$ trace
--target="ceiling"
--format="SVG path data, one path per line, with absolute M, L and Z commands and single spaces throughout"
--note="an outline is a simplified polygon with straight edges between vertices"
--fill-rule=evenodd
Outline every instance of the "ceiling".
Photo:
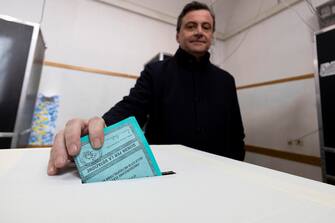
M 165 0 L 126 0 L 129 2 L 158 11 L 177 18 L 181 10 L 186 4 L 190 2 L 190 0 L 167 1 Z M 216 15 L 217 27 L 218 31 L 223 33 L 225 27 L 226 27 L 227 23 L 230 19 L 234 6 L 240 0 L 199 0 L 204 3 L 212 7 Z
M 153 17 L 159 20 L 175 25 L 177 17 L 184 6 L 192 0 L 168 0 L 170 1 L 162 0 L 94 0 L 101 2 L 134 12 L 140 14 L 151 17 Z M 234 7 L 239 0 L 198 0 L 201 2 L 205 3 L 213 8 L 214 13 L 215 11 L 216 17 L 217 31 L 222 33 L 230 20 Z
M 303 1 L 301 0 L 197 0 L 207 4 L 212 8 L 216 16 L 216 35 L 218 39 L 225 40 L 278 13 L 290 6 Z M 101 2 L 130 11 L 146 16 L 174 25 L 176 24 L 177 17 L 184 6 L 192 0 L 111 0 L 94 0 L 100 2 Z

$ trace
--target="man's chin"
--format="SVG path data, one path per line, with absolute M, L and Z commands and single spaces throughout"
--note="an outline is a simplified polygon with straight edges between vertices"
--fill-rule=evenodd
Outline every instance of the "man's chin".
M 197 57 L 205 55 L 208 51 L 209 47 L 201 46 L 203 47 L 182 47 L 183 50 L 184 48 L 184 50 L 192 55 L 196 56 Z

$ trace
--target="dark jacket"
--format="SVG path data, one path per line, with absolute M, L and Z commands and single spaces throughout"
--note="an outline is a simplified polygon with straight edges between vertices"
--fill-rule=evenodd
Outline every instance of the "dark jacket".
M 130 116 L 135 116 L 141 127 L 147 122 L 145 133 L 147 139 L 150 144 L 180 144 L 208 152 L 239 160 L 243 160 L 245 155 L 244 146 L 244 133 L 237 96 L 234 78 L 228 73 L 210 63 L 208 52 L 199 62 L 191 55 L 179 48 L 174 56 L 169 59 L 147 65 L 141 74 L 134 87 L 130 90 L 130 94 L 124 98 L 106 113 L 103 118 L 108 126 Z

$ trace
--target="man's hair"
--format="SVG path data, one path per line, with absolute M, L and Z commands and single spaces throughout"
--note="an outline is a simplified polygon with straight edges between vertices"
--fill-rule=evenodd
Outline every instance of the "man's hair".
M 180 31 L 183 17 L 188 13 L 192 11 L 199 10 L 205 10 L 209 11 L 210 14 L 213 19 L 213 33 L 215 30 L 215 15 L 214 13 L 206 4 L 195 1 L 193 1 L 185 5 L 183 9 L 178 17 L 176 30 L 177 30 L 178 33 Z

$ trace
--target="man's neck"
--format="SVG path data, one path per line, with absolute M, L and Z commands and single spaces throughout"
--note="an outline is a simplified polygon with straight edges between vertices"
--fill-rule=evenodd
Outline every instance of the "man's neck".
M 182 49 L 189 54 L 195 57 L 197 61 L 200 61 L 202 57 L 206 55 L 207 51 L 205 52 L 199 53 L 191 52 L 185 49 L 181 48 Z

